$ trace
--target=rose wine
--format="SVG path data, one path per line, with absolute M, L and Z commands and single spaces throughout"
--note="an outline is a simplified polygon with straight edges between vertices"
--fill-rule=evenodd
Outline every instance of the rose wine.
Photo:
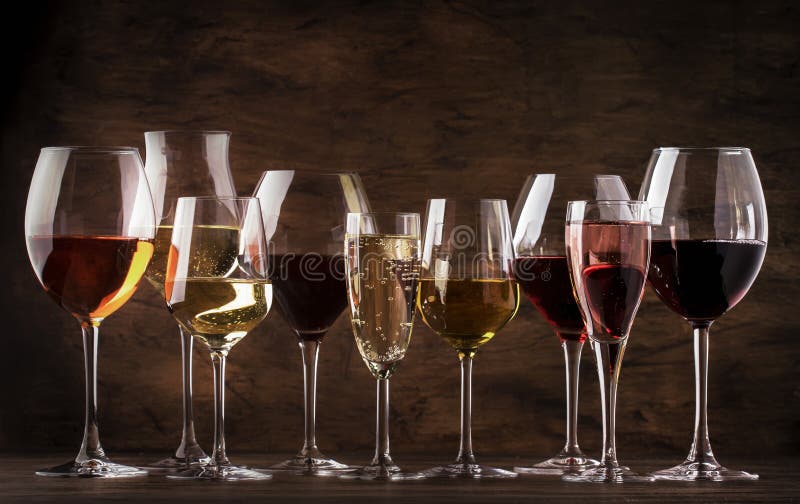
M 418 305 L 423 321 L 435 332 L 460 353 L 465 354 L 474 354 L 480 346 L 487 342 L 508 322 L 512 319 L 519 306 L 519 287 L 516 281 L 509 279 L 444 279 L 422 278 L 420 282 Z
M 291 254 L 277 254 L 269 257 L 270 277 L 276 302 L 289 326 L 304 340 L 320 340 L 334 323 L 347 305 L 347 292 L 345 282 L 345 261 L 343 255 Z
M 586 331 L 579 307 L 574 296 L 568 269 L 566 256 L 532 256 L 517 258 L 515 262 L 515 277 L 523 292 L 556 333 L 563 340 L 584 341 L 586 337 Z
M 712 321 L 719 317 L 739 302 L 747 292 L 758 274 L 766 251 L 766 244 L 758 240 L 653 240 L 651 247 L 651 261 L 648 279 L 662 301 L 672 310 L 691 321 Z
M 592 318 L 596 339 L 613 340 L 618 340 L 625 337 L 629 331 L 642 296 L 645 279 L 644 270 L 636 266 L 616 264 L 596 264 L 587 267 L 582 271 L 583 283 L 590 314 Z
M 176 279 L 171 284 L 171 296 L 168 302 L 168 306 L 174 317 L 187 331 L 207 344 L 211 350 L 226 352 L 264 319 L 268 313 L 272 302 L 272 287 L 266 280 L 238 279 L 214 277 L 205 278 Z
M 32 264 L 39 280 L 46 291 L 59 305 L 79 319 L 101 320 L 117 310 L 133 295 L 153 253 L 153 244 L 149 241 L 131 237 L 62 235 L 58 236 L 38 236 L 28 237 L 27 242 Z
M 401 235 L 361 235 L 347 238 L 349 265 L 347 284 L 349 292 L 352 325 L 356 343 L 363 360 L 376 378 L 388 378 L 398 362 L 403 359 L 409 345 L 413 327 L 419 267 L 418 255 L 419 239 Z

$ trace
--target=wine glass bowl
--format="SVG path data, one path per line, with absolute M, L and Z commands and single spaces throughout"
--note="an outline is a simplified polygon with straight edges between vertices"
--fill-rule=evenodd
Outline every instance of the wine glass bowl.
M 656 479 L 684 481 L 709 480 L 718 481 L 758 479 L 758 475 L 725 468 L 716 460 L 710 444 L 707 421 L 707 383 L 709 331 L 713 323 L 742 300 L 757 276 L 765 255 L 768 236 L 767 212 L 763 192 L 754 160 L 749 149 L 736 147 L 716 148 L 670 148 L 654 149 L 639 195 L 651 205 L 651 222 L 653 235 L 651 264 L 648 274 L 649 283 L 666 306 L 689 322 L 694 337 L 696 406 L 694 439 L 689 454 L 684 462 L 674 467 L 654 472 Z
M 587 336 L 580 309 L 574 296 L 568 269 L 564 236 L 564 215 L 569 201 L 591 198 L 605 200 L 630 200 L 625 183 L 618 175 L 577 176 L 573 175 L 537 174 L 528 176 L 521 190 L 512 215 L 515 255 L 514 276 L 523 292 L 560 340 L 564 355 L 566 380 L 566 441 L 561 451 L 549 459 L 527 466 L 518 466 L 513 469 L 521 474 L 545 475 L 562 474 L 598 465 L 598 461 L 586 456 L 578 445 L 577 432 L 579 376 L 582 349 Z
M 39 282 L 52 299 L 78 320 L 82 330 L 85 359 L 86 387 L 85 425 L 82 445 L 75 459 L 63 465 L 36 472 L 43 476 L 123 477 L 147 475 L 147 471 L 111 462 L 101 446 L 97 421 L 97 355 L 100 326 L 104 319 L 124 305 L 135 292 L 153 253 L 153 241 L 155 233 L 155 215 L 150 192 L 138 150 L 130 147 L 49 147 L 41 150 L 28 194 L 25 218 L 26 244 L 30 261 Z

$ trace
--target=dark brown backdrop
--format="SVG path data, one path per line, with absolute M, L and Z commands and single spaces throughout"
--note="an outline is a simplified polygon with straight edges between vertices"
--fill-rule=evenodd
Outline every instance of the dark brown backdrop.
M 218 128 L 233 130 L 231 161 L 238 190 L 247 195 L 265 168 L 303 167 L 360 170 L 375 208 L 424 211 L 426 197 L 461 194 L 514 198 L 526 174 L 534 172 L 619 173 L 637 191 L 650 150 L 659 145 L 746 145 L 753 149 L 765 189 L 770 220 L 769 250 L 759 278 L 744 302 L 714 326 L 711 359 L 711 431 L 718 453 L 797 453 L 800 361 L 797 270 L 800 97 L 798 11 L 792 2 L 670 2 L 596 2 L 354 2 L 350 3 L 92 2 L 34 6 L 6 16 L 3 129 L 3 263 L 10 281 L 5 285 L 0 449 L 77 449 L 82 425 L 83 394 L 81 345 L 77 324 L 50 301 L 35 282 L 23 245 L 23 215 L 28 185 L 40 146 L 71 144 L 142 144 L 145 129 Z M 175 325 L 154 292 L 144 285 L 131 302 L 104 324 L 100 358 L 100 401 L 105 446 L 118 450 L 172 450 L 178 441 L 180 353 Z M 526 302 L 513 322 L 481 352 L 475 366 L 475 439 L 477 450 L 543 457 L 556 452 L 563 440 L 563 368 L 558 342 Z M 624 365 L 618 426 L 620 453 L 682 457 L 688 448 L 694 405 L 692 351 L 688 328 L 650 293 L 639 315 Z M 275 314 L 233 351 L 229 369 L 229 444 L 235 451 L 285 452 L 299 448 L 302 428 L 300 356 L 292 336 Z M 419 323 L 410 353 L 393 380 L 392 435 L 396 452 L 426 451 L 452 457 L 457 444 L 458 372 L 454 353 Z M 373 442 L 374 384 L 356 351 L 344 316 L 323 343 L 320 363 L 319 438 L 328 453 L 368 449 Z M 601 424 L 593 361 L 587 350 L 583 370 L 580 430 L 583 447 L 598 456 Z M 196 354 L 197 428 L 204 447 L 210 444 L 211 385 L 207 356 Z

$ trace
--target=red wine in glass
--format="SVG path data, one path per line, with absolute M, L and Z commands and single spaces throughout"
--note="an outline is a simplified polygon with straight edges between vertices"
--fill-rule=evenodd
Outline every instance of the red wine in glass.
M 641 299 L 645 280 L 645 273 L 640 267 L 620 264 L 596 264 L 585 268 L 582 272 L 590 314 L 593 320 L 595 330 L 601 332 L 603 338 L 618 340 L 628 333 L 633 321 L 635 313 Z M 595 335 L 598 340 L 600 335 Z

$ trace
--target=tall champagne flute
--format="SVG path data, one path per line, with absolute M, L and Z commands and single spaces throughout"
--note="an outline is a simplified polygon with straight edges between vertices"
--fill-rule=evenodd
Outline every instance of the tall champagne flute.
M 229 131 L 152 131 L 145 133 L 146 151 L 145 171 L 152 190 L 157 217 L 157 228 L 154 255 L 145 275 L 149 282 L 163 297 L 167 260 L 177 199 L 183 196 L 202 196 L 235 197 L 236 193 L 228 161 Z M 147 470 L 171 471 L 184 468 L 189 465 L 201 465 L 207 463 L 209 459 L 196 440 L 193 417 L 192 396 L 192 360 L 193 338 L 178 324 L 180 333 L 182 354 L 182 391 L 183 421 L 181 441 L 173 455 L 164 459 L 144 465 Z
M 615 415 L 619 374 L 631 327 L 643 296 L 650 253 L 650 232 L 647 203 L 637 201 L 607 201 L 572 201 L 567 208 L 566 240 L 569 273 L 596 359 L 601 396 L 603 417 L 603 453 L 599 466 L 563 476 L 566 481 L 611 482 L 652 481 L 652 478 L 637 475 L 617 462 L 615 437 Z
M 389 445 L 389 380 L 400 361 L 404 358 L 410 342 L 414 321 L 419 274 L 420 221 L 417 213 L 349 213 L 347 221 L 347 232 L 345 244 L 347 275 L 347 288 L 352 326 L 356 344 L 364 362 L 377 381 L 376 450 L 372 462 L 355 473 L 342 476 L 348 478 L 393 480 L 422 478 L 421 474 L 405 474 L 391 459 Z
M 170 312 L 183 329 L 204 344 L 210 352 L 214 373 L 214 449 L 208 464 L 187 469 L 167 476 L 182 479 L 239 480 L 268 479 L 271 475 L 232 465 L 227 456 L 224 429 L 225 370 L 227 357 L 231 349 L 266 317 L 272 302 L 272 288 L 267 276 L 267 251 L 259 204 L 256 198 L 183 197 L 178 199 L 168 255 L 164 288 Z
M 564 215 L 568 201 L 582 199 L 629 200 L 630 196 L 621 177 L 614 175 L 581 176 L 546 174 L 537 174 L 528 176 L 512 213 L 512 225 L 514 230 L 515 264 L 514 275 L 521 289 L 559 338 L 564 353 L 566 377 L 566 441 L 562 450 L 553 457 L 529 466 L 514 467 L 515 472 L 530 474 L 560 474 L 596 466 L 599 462 L 586 456 L 579 447 L 577 439 L 578 391 L 581 353 L 586 337 L 586 329 L 573 293 L 568 271 L 564 233 Z
M 322 469 L 326 471 L 347 470 L 351 468 L 324 455 L 317 446 L 316 433 L 316 384 L 318 353 L 323 337 L 347 306 L 347 292 L 345 282 L 345 262 L 342 245 L 345 237 L 346 216 L 348 212 L 369 212 L 369 204 L 360 177 L 354 173 L 330 173 L 290 170 L 271 170 L 263 173 L 253 195 L 260 200 L 267 239 L 271 254 L 270 275 L 278 308 L 296 336 L 302 356 L 304 372 L 304 403 L 305 423 L 303 448 L 293 457 L 272 467 L 276 469 L 298 471 L 312 476 Z
M 506 201 L 494 199 L 468 200 L 446 199 L 432 199 L 428 201 L 422 259 L 418 306 L 423 322 L 456 350 L 461 367 L 461 433 L 459 451 L 454 463 L 423 471 L 426 477 L 500 478 L 517 477 L 515 472 L 478 464 L 472 449 L 471 428 L 472 400 L 472 363 L 479 347 L 487 342 L 512 319 L 519 306 L 519 288 L 512 274 L 514 255 L 511 230 Z
M 690 323 L 694 338 L 696 405 L 694 437 L 687 459 L 677 466 L 653 473 L 657 479 L 690 481 L 699 480 L 727 481 L 758 479 L 758 474 L 724 468 L 715 458 L 710 443 L 707 422 L 707 388 L 709 333 L 711 325 L 745 296 L 760 270 L 766 250 L 768 230 L 766 206 L 760 181 L 750 150 L 746 148 L 660 148 L 653 151 L 640 194 L 650 205 L 653 234 L 652 257 L 648 280 L 663 303 Z
M 39 282 L 52 299 L 78 320 L 82 331 L 85 360 L 86 401 L 84 434 L 80 450 L 75 459 L 62 465 L 37 471 L 40 476 L 125 477 L 146 475 L 147 471 L 111 462 L 100 444 L 97 408 L 97 356 L 100 323 L 127 302 L 134 293 L 152 255 L 155 230 L 155 216 L 151 197 L 138 149 L 126 147 L 49 147 L 41 150 L 28 194 L 25 218 L 25 232 L 28 255 Z

